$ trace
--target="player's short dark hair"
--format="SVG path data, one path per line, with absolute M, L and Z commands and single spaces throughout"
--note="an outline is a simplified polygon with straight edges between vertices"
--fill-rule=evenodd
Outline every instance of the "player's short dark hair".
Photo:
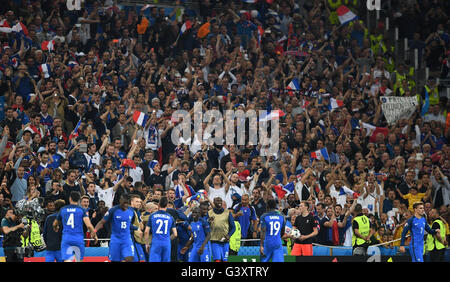
M 129 202 L 131 198 L 130 194 L 126 193 L 123 193 L 121 196 L 122 199 L 127 201 L 128 202 Z
M 424 205 L 424 203 L 420 201 L 419 202 L 415 202 L 413 205 L 413 209 L 416 209 L 418 206 L 423 205 Z
M 277 205 L 275 200 L 273 199 L 268 199 L 267 202 L 267 209 L 269 210 L 276 209 Z
M 360 204 L 356 204 L 354 210 L 356 213 L 361 213 L 362 211 L 362 205 Z
M 166 196 L 162 196 L 159 201 L 159 206 L 162 208 L 166 208 L 168 204 L 168 202 L 169 202 L 167 197 Z
M 74 202 L 78 202 L 79 201 L 81 197 L 80 192 L 76 191 L 72 191 L 70 194 L 70 200 L 71 198 Z

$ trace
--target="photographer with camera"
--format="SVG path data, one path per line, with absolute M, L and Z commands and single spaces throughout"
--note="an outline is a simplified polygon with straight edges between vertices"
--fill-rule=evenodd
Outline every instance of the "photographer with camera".
M 16 213 L 15 208 L 9 208 L 5 216 L 2 220 L 1 225 L 3 236 L 3 246 L 6 259 L 6 262 L 23 262 L 24 254 L 24 248 L 22 248 L 21 236 L 28 236 L 28 232 L 26 227 L 21 218 Z

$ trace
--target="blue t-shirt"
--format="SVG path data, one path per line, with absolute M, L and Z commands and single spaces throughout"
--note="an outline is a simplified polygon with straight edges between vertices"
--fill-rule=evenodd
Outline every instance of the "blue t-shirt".
M 202 218 L 199 218 L 199 220 L 195 222 L 191 222 L 190 224 L 191 228 L 191 232 L 193 235 L 194 240 L 193 245 L 196 248 L 200 248 L 203 243 L 208 233 L 210 233 L 210 226 L 208 222 Z
M 240 224 L 241 228 L 242 238 L 247 238 L 248 233 L 250 225 L 252 220 L 257 220 L 256 215 L 256 213 L 253 207 L 251 206 L 244 207 L 239 204 L 235 209 L 235 213 L 237 213 L 242 210 L 243 214 L 243 215 L 238 217 L 238 220 Z
M 170 237 L 171 229 L 175 227 L 175 220 L 170 214 L 165 211 L 160 210 L 151 214 L 148 221 L 147 226 L 150 226 L 150 231 L 152 235 L 152 242 L 158 241 L 165 242 L 170 242 Z
M 79 206 L 75 205 L 69 205 L 62 207 L 57 216 L 57 220 L 62 222 L 63 228 L 62 233 L 63 237 L 84 237 L 83 225 L 84 223 L 83 221 L 84 217 L 88 217 L 88 212 Z
M 285 227 L 286 221 L 283 215 L 276 211 L 272 211 L 263 214 L 260 219 L 261 225 L 261 230 L 265 230 L 265 234 L 264 245 L 266 248 L 282 246 L 281 232 Z
M 111 239 L 114 239 L 124 241 L 131 240 L 131 229 L 134 227 L 132 223 L 133 223 L 135 215 L 133 211 L 129 206 L 126 210 L 122 210 L 118 205 L 113 207 L 105 214 L 104 219 L 111 224 Z

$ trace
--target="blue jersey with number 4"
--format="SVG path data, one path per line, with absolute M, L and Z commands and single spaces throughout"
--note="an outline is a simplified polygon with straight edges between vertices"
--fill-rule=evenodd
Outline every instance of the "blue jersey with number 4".
M 175 221 L 171 215 L 164 211 L 160 210 L 155 212 L 150 215 L 149 220 L 147 224 L 150 227 L 150 231 L 152 235 L 152 242 L 157 241 L 170 242 L 170 235 L 171 229 L 175 227 Z
M 281 232 L 285 227 L 285 219 L 283 215 L 275 211 L 271 212 L 267 212 L 261 216 L 261 229 L 265 229 L 265 238 L 264 242 L 265 248 L 277 247 L 282 246 Z
M 131 240 L 131 232 L 130 232 L 132 224 L 135 215 L 132 208 L 128 207 L 126 210 L 122 210 L 119 206 L 114 206 L 105 214 L 104 219 L 111 224 L 111 239 L 115 239 L 124 241 L 127 240 Z
M 69 205 L 62 207 L 57 216 L 57 220 L 61 221 L 63 226 L 62 234 L 64 237 L 69 236 L 73 237 L 77 237 L 81 236 L 84 237 L 83 224 L 84 224 L 83 219 L 84 217 L 88 217 L 88 211 L 86 211 L 79 206 L 75 205 Z

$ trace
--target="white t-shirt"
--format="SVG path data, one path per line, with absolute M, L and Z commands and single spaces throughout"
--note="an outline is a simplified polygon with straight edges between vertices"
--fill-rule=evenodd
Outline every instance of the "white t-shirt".
M 132 185 L 135 185 L 136 182 L 142 182 L 143 180 L 142 175 L 143 177 L 143 169 L 140 167 L 136 167 L 136 169 L 132 168 L 129 171 L 129 175 L 133 178 L 133 182 Z
M 227 203 L 227 208 L 231 207 L 232 206 L 228 206 L 226 194 L 225 189 L 225 187 L 222 187 L 217 189 L 213 187 L 209 186 L 208 193 L 208 197 L 211 202 L 213 202 L 215 197 L 220 197 L 222 200 L 223 201 Z
M 112 208 L 113 204 L 112 206 L 113 203 L 115 192 L 112 187 L 106 189 L 102 189 L 98 186 L 96 186 L 96 192 L 98 193 L 99 201 L 101 200 L 105 202 L 105 206 L 109 208 Z

